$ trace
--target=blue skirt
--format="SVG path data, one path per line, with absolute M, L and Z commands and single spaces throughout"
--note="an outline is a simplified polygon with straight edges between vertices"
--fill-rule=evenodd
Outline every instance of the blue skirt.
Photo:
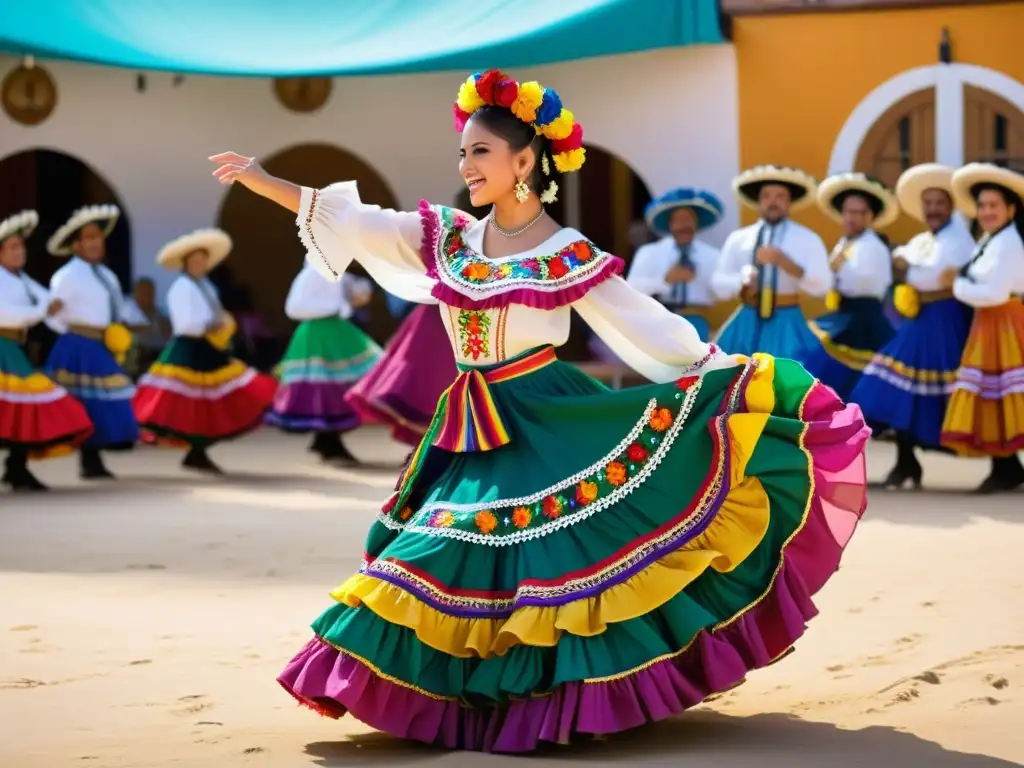
M 770 354 L 776 357 L 792 359 L 802 363 L 821 345 L 811 331 L 799 306 L 778 308 L 771 319 L 762 320 L 755 308 L 744 306 L 719 330 L 717 344 L 727 353 L 749 355 L 759 352 Z
M 939 448 L 939 436 L 949 397 L 955 385 L 963 351 L 971 324 L 972 310 L 953 298 L 922 304 L 918 317 L 904 320 L 891 340 L 874 355 L 850 395 L 850 399 L 860 405 L 869 423 L 876 428 L 890 428 L 924 448 Z
M 66 332 L 58 338 L 44 367 L 45 372 L 83 405 L 94 426 L 93 435 L 86 441 L 85 446 L 100 449 L 114 450 L 131 448 L 138 441 L 139 429 L 131 402 L 136 387 L 102 342 Z
M 875 353 L 893 339 L 895 331 L 886 314 L 883 301 L 870 297 L 843 297 L 840 308 L 811 322 L 810 327 L 819 340 L 820 346 L 804 363 L 809 372 L 836 392 L 840 399 L 848 402 L 852 391 Z

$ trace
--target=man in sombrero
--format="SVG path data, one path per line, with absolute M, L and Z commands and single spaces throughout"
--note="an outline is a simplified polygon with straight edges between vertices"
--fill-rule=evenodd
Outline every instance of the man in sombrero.
M 707 341 L 711 333 L 707 318 L 708 310 L 716 301 L 710 284 L 719 258 L 718 249 L 695 238 L 696 234 L 713 226 L 721 219 L 723 207 L 718 198 L 710 192 L 688 188 L 677 188 L 651 201 L 644 213 L 649 229 L 663 237 L 655 242 L 641 246 L 635 254 L 626 280 L 639 291 L 656 299 L 672 311 L 685 317 L 697 330 L 702 340 Z
M 46 322 L 61 335 L 53 347 L 45 366 L 46 373 L 84 405 L 95 431 L 80 449 L 81 478 L 89 480 L 114 477 L 104 465 L 101 450 L 130 450 L 137 441 L 139 432 L 131 401 L 136 388 L 120 363 L 132 345 L 131 333 L 123 323 L 125 302 L 122 288 L 115 274 L 103 264 L 106 240 L 116 225 L 121 213 L 115 205 L 94 205 L 80 208 L 50 238 L 46 247 L 52 255 L 70 260 L 53 275 L 50 284 L 50 295 L 62 302 L 62 309 Z
M 823 299 L 833 285 L 825 244 L 815 232 L 789 218 L 792 212 L 813 204 L 816 199 L 817 184 L 811 176 L 798 169 L 763 164 L 741 174 L 733 182 L 734 191 L 742 204 L 760 212 L 759 221 L 732 233 L 724 243 L 712 285 L 719 300 L 741 299 L 742 305 L 719 330 L 717 344 L 731 353 L 750 354 L 762 352 L 803 362 L 820 344 L 810 330 L 799 305 L 799 292 Z
M 975 243 L 963 219 L 955 213 L 952 191 L 953 168 L 931 162 L 909 168 L 899 177 L 894 191 L 902 211 L 928 228 L 897 250 L 893 262 L 896 308 L 903 319 L 894 337 L 873 356 L 849 397 L 860 405 L 869 422 L 877 431 L 894 430 L 897 441 L 897 460 L 883 483 L 892 491 L 909 484 L 917 489 L 921 488 L 923 471 L 914 449 L 939 450 L 941 428 L 969 332 L 972 310 L 954 297 L 951 289 L 941 287 L 941 276 L 948 268 L 959 270 L 971 261 Z

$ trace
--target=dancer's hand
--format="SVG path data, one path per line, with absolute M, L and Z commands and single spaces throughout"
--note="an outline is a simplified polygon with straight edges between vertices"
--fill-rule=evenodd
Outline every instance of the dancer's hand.
M 959 269 L 955 267 L 948 267 L 939 274 L 939 284 L 941 289 L 951 289 L 956 279 L 959 275 Z
M 231 151 L 210 156 L 208 159 L 219 166 L 212 173 L 222 184 L 240 183 L 247 187 L 252 188 L 254 183 L 266 176 L 265 172 L 259 164 L 255 157 L 247 157 Z
M 62 300 L 58 299 L 53 299 L 50 303 L 47 308 L 47 316 L 51 317 L 59 312 L 64 308 L 64 304 Z

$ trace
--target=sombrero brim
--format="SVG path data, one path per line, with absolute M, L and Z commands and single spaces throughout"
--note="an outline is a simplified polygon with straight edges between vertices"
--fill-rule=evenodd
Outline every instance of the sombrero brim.
M 100 227 L 103 237 L 107 238 L 113 230 L 120 216 L 120 209 L 113 205 L 98 205 L 80 209 L 73 214 L 66 223 L 53 234 L 46 245 L 49 253 L 55 256 L 69 256 L 73 254 L 73 243 L 79 231 L 88 224 L 96 224 Z
M 13 215 L 0 222 L 0 243 L 13 236 L 19 236 L 24 239 L 28 238 L 35 230 L 39 220 L 37 211 L 31 210 L 26 210 Z
M 895 222 L 899 215 L 899 205 L 893 192 L 882 184 L 859 174 L 840 174 L 824 180 L 818 189 L 818 203 L 823 212 L 835 221 L 841 223 L 842 219 L 841 205 L 847 194 L 860 193 L 876 201 L 879 210 L 875 213 L 873 224 L 874 228 L 883 228 Z
M 951 167 L 935 163 L 928 163 L 912 167 L 907 170 L 899 177 L 895 189 L 896 198 L 902 211 L 919 222 L 925 221 L 923 209 L 922 196 L 927 189 L 938 189 L 944 191 L 952 197 L 952 177 L 955 170 Z
M 958 208 L 968 217 L 974 218 L 978 215 L 974 189 L 979 185 L 990 184 L 1003 187 L 1024 201 L 1024 176 L 1011 170 L 988 163 L 971 163 L 955 171 L 952 176 L 952 191 L 954 200 Z
M 743 205 L 756 210 L 760 207 L 758 198 L 762 188 L 767 185 L 781 185 L 789 190 L 791 197 L 790 211 L 797 211 L 813 204 L 816 198 L 817 182 L 808 174 L 797 169 L 772 166 L 759 166 L 740 174 L 733 182 L 734 192 Z
M 228 234 L 220 230 L 201 230 L 177 238 L 163 247 L 157 256 L 157 262 L 160 266 L 172 270 L 179 270 L 183 268 L 186 257 L 195 251 L 205 251 L 208 255 L 207 267 L 209 272 L 227 258 L 232 248 L 232 240 Z
M 673 213 L 680 208 L 688 208 L 694 211 L 697 218 L 697 227 L 698 231 L 704 230 L 714 226 L 722 218 L 722 211 L 707 200 L 699 197 L 667 201 L 657 201 L 651 204 L 645 214 L 645 219 L 652 230 L 663 235 L 669 233 L 669 222 Z

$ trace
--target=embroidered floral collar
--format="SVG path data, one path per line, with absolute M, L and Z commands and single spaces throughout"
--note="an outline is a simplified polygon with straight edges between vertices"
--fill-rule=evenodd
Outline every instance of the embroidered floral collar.
M 471 221 L 457 211 L 443 206 L 431 206 L 424 202 L 420 208 L 424 234 L 422 253 L 430 277 L 437 280 L 432 294 L 442 302 L 464 309 L 485 309 L 516 303 L 542 309 L 554 309 L 582 298 L 590 288 L 623 271 L 624 265 L 621 259 L 602 250 L 586 239 L 574 240 L 552 253 L 492 260 L 483 256 L 468 245 L 465 236 Z

